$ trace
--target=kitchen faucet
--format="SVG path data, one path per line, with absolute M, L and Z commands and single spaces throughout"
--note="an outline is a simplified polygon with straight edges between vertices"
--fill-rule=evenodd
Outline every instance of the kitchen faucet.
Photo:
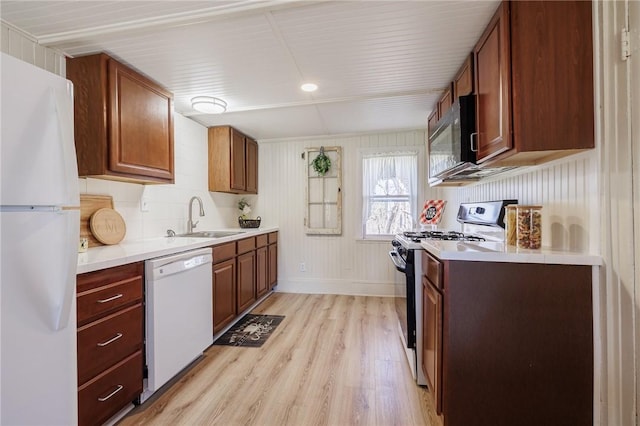
M 187 223 L 187 233 L 192 233 L 194 228 L 196 227 L 199 222 L 200 221 L 193 222 L 192 217 L 192 209 L 193 201 L 196 200 L 198 201 L 200 210 L 199 213 L 200 217 L 203 217 L 205 214 L 203 207 L 203 203 L 200 197 L 196 196 L 194 196 L 190 199 L 189 204 L 189 219 Z

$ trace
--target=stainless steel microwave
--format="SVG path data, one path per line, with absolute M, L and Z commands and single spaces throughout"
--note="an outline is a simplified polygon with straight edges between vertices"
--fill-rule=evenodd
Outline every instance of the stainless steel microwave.
M 439 121 L 435 131 L 429 136 L 429 183 L 433 185 L 471 168 L 475 168 L 476 154 L 472 146 L 472 136 L 475 132 L 475 95 L 470 95 L 457 98 L 449 109 Z

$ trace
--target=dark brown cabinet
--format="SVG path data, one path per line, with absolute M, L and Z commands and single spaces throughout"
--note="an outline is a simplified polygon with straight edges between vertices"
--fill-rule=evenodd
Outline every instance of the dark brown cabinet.
M 238 250 L 237 265 L 237 305 L 236 314 L 240 314 L 252 305 L 256 299 L 256 286 L 255 237 L 239 240 L 237 243 Z
M 277 244 L 278 240 L 278 232 L 273 232 L 268 234 L 268 243 L 269 241 L 268 250 L 268 285 L 271 290 L 276 286 L 277 282 L 278 270 L 278 248 Z
M 234 319 L 236 315 L 236 242 L 230 242 L 213 247 L 212 285 L 213 327 L 214 334 L 220 331 Z
M 173 95 L 161 86 L 105 54 L 97 54 L 67 59 L 67 76 L 74 84 L 74 124 L 79 176 L 83 176 L 140 183 L 174 183 L 173 99 Z
M 452 87 L 450 84 L 445 90 L 442 95 L 438 102 L 438 114 L 440 118 L 444 116 L 444 114 L 448 111 L 451 106 L 453 102 L 453 98 Z
M 594 147 L 594 104 L 592 10 L 592 2 L 576 1 L 514 1 L 501 4 L 474 49 L 475 67 L 477 142 L 479 163 L 495 166 L 524 165 L 538 164 Z
M 428 383 L 428 387 L 434 397 L 437 415 L 442 413 L 442 340 L 443 330 L 442 326 L 443 298 L 441 291 L 442 286 L 441 263 L 425 252 L 422 252 L 422 261 L 424 272 L 422 277 L 423 295 L 423 323 L 422 346 L 422 369 Z
M 257 194 L 258 168 L 258 146 L 256 141 L 230 126 L 209 127 L 209 190 L 216 192 Z
M 235 258 L 230 260 L 224 261 L 213 265 L 213 276 L 212 280 L 213 292 L 213 331 L 216 333 L 221 330 L 235 318 L 236 314 L 236 263 Z
M 432 134 L 435 129 L 436 129 L 439 118 L 438 110 L 437 106 L 435 107 L 431 113 L 428 118 L 428 135 Z
M 265 234 L 256 236 L 256 298 L 260 298 L 269 291 L 268 260 L 268 236 Z
M 258 194 L 258 145 L 256 141 L 252 139 L 246 137 L 246 192 L 254 194 Z
M 78 421 L 80 425 L 98 425 L 103 423 L 133 401 L 137 399 L 142 392 L 143 382 L 143 342 L 144 338 L 143 279 L 143 263 L 135 263 L 103 270 L 77 275 L 77 326 L 78 394 Z
M 273 288 L 277 280 L 277 232 L 272 232 L 213 246 L 213 324 L 214 334 L 218 333 L 235 320 L 248 309 L 260 298 Z
M 536 426 L 544 424 L 589 425 L 593 424 L 593 316 L 591 266 L 546 264 L 451 261 L 440 261 L 425 253 L 423 257 L 423 311 L 424 328 L 421 345 L 424 349 L 423 367 L 436 399 L 436 406 L 441 406 L 445 426 L 490 425 L 509 425 Z M 441 274 L 442 289 L 438 288 L 437 274 Z
M 453 84 L 453 98 L 454 100 L 461 96 L 470 95 L 474 93 L 473 74 L 473 56 L 474 55 L 470 54 L 465 61 L 457 73 L 454 79 Z

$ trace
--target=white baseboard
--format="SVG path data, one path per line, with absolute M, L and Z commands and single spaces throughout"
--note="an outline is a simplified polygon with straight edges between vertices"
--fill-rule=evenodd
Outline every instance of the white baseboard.
M 284 279 L 279 276 L 277 285 L 274 291 L 278 292 L 293 293 L 316 294 L 333 294 L 363 296 L 373 296 L 392 297 L 394 294 L 394 282 L 382 282 L 360 281 L 333 279 L 302 279 L 298 278 L 292 279 Z

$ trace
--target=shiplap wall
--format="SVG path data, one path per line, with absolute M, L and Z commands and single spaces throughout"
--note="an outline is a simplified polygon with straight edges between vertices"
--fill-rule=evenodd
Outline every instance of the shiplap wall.
M 65 56 L 56 50 L 44 47 L 36 43 L 31 37 L 17 29 L 2 22 L 0 24 L 0 50 L 3 52 L 18 58 L 24 61 L 42 68 L 59 75 L 66 76 L 66 63 Z
M 558 249 L 568 249 L 595 253 L 599 253 L 599 216 L 597 212 L 599 200 L 597 191 L 598 177 L 598 166 L 596 150 L 592 150 L 543 166 L 537 166 L 486 182 L 459 188 L 438 189 L 438 195 L 448 201 L 441 227 L 449 229 L 456 229 L 460 226 L 455 220 L 458 205 L 462 202 L 469 202 L 508 199 L 517 199 L 519 204 L 542 205 L 543 233 L 542 245 Z
M 360 194 L 358 173 L 359 150 L 378 147 L 420 147 L 424 145 L 425 131 L 408 131 L 383 134 L 366 134 L 341 137 L 261 142 L 259 153 L 260 188 L 255 207 L 266 223 L 280 225 L 278 290 L 293 292 L 390 295 L 393 291 L 394 269 L 388 255 L 390 241 L 364 241 L 357 238 L 360 217 L 359 200 Z M 306 147 L 339 146 L 343 147 L 342 160 L 342 213 L 343 227 L 341 236 L 328 236 L 306 235 L 304 230 L 305 174 L 305 161 L 300 157 Z M 424 154 L 419 160 L 420 180 L 424 182 Z M 423 187 L 419 193 L 419 199 L 423 199 L 426 195 Z M 300 272 L 300 263 L 305 263 L 306 272 Z

